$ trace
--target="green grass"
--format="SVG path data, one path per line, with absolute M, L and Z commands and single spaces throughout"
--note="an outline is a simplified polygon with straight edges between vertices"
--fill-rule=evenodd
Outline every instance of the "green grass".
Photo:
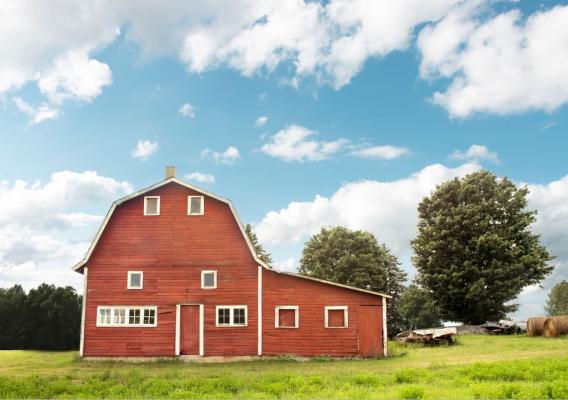
M 520 336 L 465 336 L 459 338 L 459 344 L 452 347 L 428 348 L 391 344 L 392 358 L 372 360 L 331 360 L 324 357 L 308 362 L 295 361 L 291 356 L 276 360 L 217 364 L 200 364 L 173 362 L 137 364 L 118 362 L 87 362 L 79 360 L 74 352 L 0 351 L 0 398 L 285 398 L 400 398 L 404 399 L 455 398 L 568 398 L 568 339 L 549 339 Z

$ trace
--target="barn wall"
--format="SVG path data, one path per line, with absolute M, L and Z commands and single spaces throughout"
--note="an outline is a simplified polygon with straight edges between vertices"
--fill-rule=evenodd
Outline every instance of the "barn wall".
M 382 305 L 382 298 L 380 297 L 334 286 L 265 270 L 263 274 L 263 355 L 293 354 L 300 356 L 315 356 L 320 355 L 343 356 L 358 356 L 358 331 L 359 327 L 358 314 L 358 307 L 363 304 L 368 305 Z M 284 305 L 299 306 L 299 329 L 275 328 L 275 307 Z M 324 328 L 324 306 L 348 306 L 348 328 Z M 382 344 L 382 311 L 380 317 L 380 324 L 377 328 Z
M 204 347 L 205 355 L 257 355 L 257 266 L 228 205 L 212 198 L 205 196 L 205 216 L 187 216 L 187 195 L 202 195 L 173 182 L 145 194 L 161 196 L 161 216 L 143 216 L 144 196 L 139 196 L 117 207 L 88 263 L 88 277 L 85 322 L 84 356 L 175 356 L 175 310 L 178 303 L 203 303 L 205 316 Z M 158 327 L 96 327 L 97 308 L 101 305 L 158 305 Z M 248 305 L 248 327 L 215 327 L 215 305 Z M 204 270 L 217 269 L 217 290 L 204 290 L 200 288 L 201 271 Z M 127 274 L 129 270 L 144 271 L 143 290 L 127 290 Z

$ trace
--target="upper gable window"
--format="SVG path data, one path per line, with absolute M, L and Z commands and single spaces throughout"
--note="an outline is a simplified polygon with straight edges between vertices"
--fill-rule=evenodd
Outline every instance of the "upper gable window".
M 188 215 L 204 215 L 204 197 L 202 196 L 188 196 Z
M 144 215 L 147 216 L 156 216 L 160 215 L 160 197 L 158 196 L 148 196 L 144 197 Z
M 128 277 L 127 288 L 130 289 L 142 289 L 143 287 L 143 272 L 141 271 L 128 271 Z

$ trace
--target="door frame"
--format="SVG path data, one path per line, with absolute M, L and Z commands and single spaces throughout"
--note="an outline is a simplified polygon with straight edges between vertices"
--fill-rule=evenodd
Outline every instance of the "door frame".
M 204 356 L 204 304 L 198 303 L 181 303 L 176 305 L 176 321 L 175 344 L 175 355 L 180 357 L 181 325 L 181 306 L 199 306 L 199 356 Z

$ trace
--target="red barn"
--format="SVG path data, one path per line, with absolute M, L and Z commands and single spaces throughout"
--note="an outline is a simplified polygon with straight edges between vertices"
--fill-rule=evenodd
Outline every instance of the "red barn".
M 373 357 L 386 355 L 386 295 L 272 269 L 258 258 L 230 201 L 177 179 L 173 168 L 168 168 L 165 180 L 132 194 L 113 203 L 86 255 L 73 269 L 84 275 L 84 289 L 80 355 L 87 357 L 166 357 L 185 356 L 202 357 L 271 356 L 280 355 L 315 356 L 319 355 Z

